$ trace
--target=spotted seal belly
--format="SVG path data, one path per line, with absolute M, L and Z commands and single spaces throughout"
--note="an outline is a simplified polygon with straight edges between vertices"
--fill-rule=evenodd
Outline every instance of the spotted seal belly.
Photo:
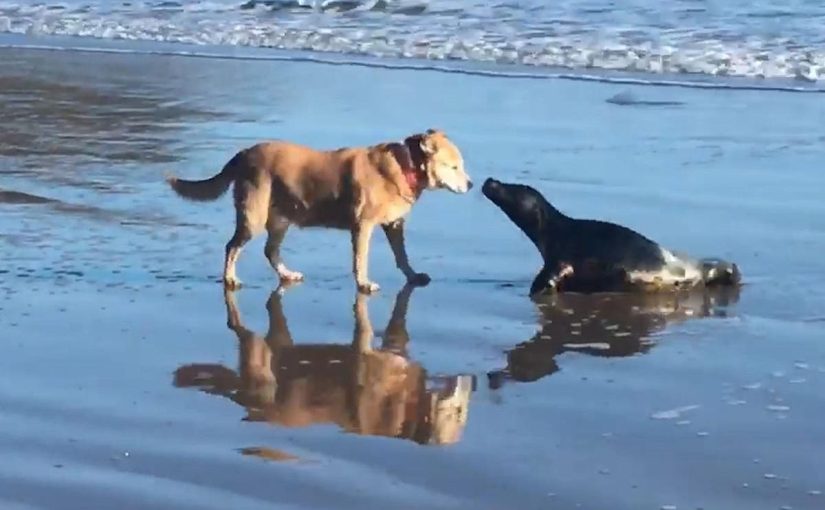
M 685 254 L 661 248 L 662 255 L 665 263 L 661 270 L 657 272 L 639 272 L 635 273 L 639 281 L 649 281 L 650 277 L 666 284 L 676 284 L 682 286 L 688 286 L 704 284 L 708 286 L 719 285 L 733 285 L 741 282 L 741 274 L 738 267 L 735 263 L 719 258 L 707 258 L 695 259 Z

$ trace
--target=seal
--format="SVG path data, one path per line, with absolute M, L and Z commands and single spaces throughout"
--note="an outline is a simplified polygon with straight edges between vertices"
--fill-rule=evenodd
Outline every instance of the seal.
M 531 297 L 546 291 L 569 292 L 663 291 L 700 286 L 737 285 L 741 282 L 741 274 L 736 264 L 717 258 L 696 259 L 667 249 L 632 229 L 610 222 L 569 217 L 557 209 L 537 190 L 527 185 L 502 182 L 489 177 L 483 184 L 482 193 L 508 216 L 527 236 L 535 244 L 545 263 L 530 287 Z
M 498 389 L 508 382 L 529 383 L 554 374 L 560 370 L 561 355 L 567 353 L 604 358 L 622 358 L 647 354 L 657 345 L 656 335 L 677 324 L 710 318 L 735 316 L 740 290 L 738 286 L 718 286 L 714 287 L 696 287 L 684 292 L 674 293 L 603 293 L 593 294 L 559 293 L 549 294 L 535 301 L 538 327 L 532 337 L 506 350 L 506 367 L 487 372 L 489 389 Z

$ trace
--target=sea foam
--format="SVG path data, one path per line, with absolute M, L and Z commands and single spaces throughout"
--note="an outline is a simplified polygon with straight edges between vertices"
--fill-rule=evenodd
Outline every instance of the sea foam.
M 782 26 L 757 3 L 712 13 L 699 6 L 691 10 L 668 9 L 656 3 L 635 2 L 618 7 L 605 0 L 594 0 L 583 7 L 572 1 L 548 2 L 537 0 L 497 4 L 475 1 L 404 2 L 385 0 L 294 0 L 107 2 L 36 3 L 22 0 L 0 2 L 0 32 L 35 35 L 56 35 L 111 39 L 158 41 L 203 45 L 263 47 L 377 57 L 412 58 L 436 61 L 467 61 L 581 70 L 625 71 L 661 75 L 694 75 L 791 79 L 813 82 L 825 81 L 825 41 L 818 27 L 825 26 L 825 7 L 812 6 L 802 0 L 792 0 L 781 14 Z

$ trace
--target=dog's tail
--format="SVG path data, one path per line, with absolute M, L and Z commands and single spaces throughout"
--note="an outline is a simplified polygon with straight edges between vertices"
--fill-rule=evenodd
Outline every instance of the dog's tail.
M 242 162 L 245 153 L 241 151 L 234 156 L 223 168 L 218 174 L 210 178 L 203 180 L 190 180 L 180 179 L 173 175 L 167 175 L 166 180 L 174 191 L 180 196 L 186 199 L 194 201 L 209 201 L 216 200 L 227 191 L 231 183 L 235 180 L 237 173 L 237 168 Z

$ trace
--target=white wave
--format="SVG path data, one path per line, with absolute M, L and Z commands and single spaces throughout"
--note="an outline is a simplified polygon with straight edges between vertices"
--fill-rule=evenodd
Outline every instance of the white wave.
M 247 0 L 161 1 L 128 3 L 72 0 L 53 4 L 0 1 L 0 32 L 33 35 L 55 35 L 93 38 L 156 41 L 216 46 L 245 46 L 380 57 L 427 59 L 433 61 L 463 61 L 583 70 L 625 71 L 661 75 L 692 75 L 796 79 L 811 82 L 825 81 L 825 40 L 811 32 L 804 18 L 782 21 L 789 27 L 783 39 L 768 33 L 757 15 L 746 25 L 731 14 L 723 20 L 726 26 L 710 30 L 689 19 L 684 27 L 645 20 L 628 28 L 619 7 L 605 21 L 598 8 L 588 15 L 573 3 L 563 2 L 551 6 L 538 0 L 494 5 L 481 1 L 403 2 L 392 0 Z M 825 8 L 813 14 L 809 24 L 825 20 Z
M 628 85 L 687 88 L 692 89 L 720 89 L 789 92 L 798 93 L 825 93 L 825 88 L 784 84 L 774 82 L 762 84 L 744 82 L 712 81 L 698 81 L 694 79 L 670 79 L 663 77 L 641 77 L 609 75 L 574 71 L 569 73 L 544 71 L 528 72 L 516 68 L 498 67 L 494 69 L 484 69 L 473 66 L 471 62 L 453 62 L 440 64 L 429 62 L 411 61 L 403 62 L 345 55 L 305 53 L 282 53 L 248 54 L 229 50 L 223 51 L 210 48 L 202 50 L 195 46 L 184 46 L 162 43 L 127 43 L 122 46 L 117 42 L 113 42 L 117 47 L 107 45 L 101 40 L 89 38 L 58 39 L 54 40 L 6 38 L 0 32 L 0 48 L 14 48 L 50 51 L 72 51 L 98 53 L 148 54 L 197 58 L 267 61 L 296 61 L 337 66 L 355 66 L 391 70 L 425 71 L 509 79 L 552 79 L 594 82 Z
M 688 405 L 672 409 L 656 412 L 651 415 L 651 419 L 662 420 L 671 420 L 675 419 L 680 418 L 682 414 L 699 408 L 699 405 Z

